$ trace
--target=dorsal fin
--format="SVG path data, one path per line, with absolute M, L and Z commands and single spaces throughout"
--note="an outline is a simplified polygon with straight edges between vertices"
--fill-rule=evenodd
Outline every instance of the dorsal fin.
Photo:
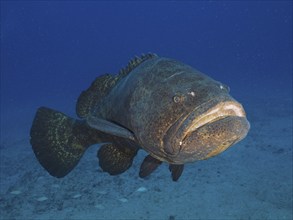
M 127 75 L 128 74 L 134 69 L 138 66 L 145 61 L 159 56 L 153 53 L 149 53 L 147 54 L 142 54 L 140 57 L 136 56 L 128 62 L 128 63 L 126 67 L 121 69 L 118 74 L 119 78 L 120 79 Z
M 117 75 L 113 75 L 107 74 L 97 77 L 92 83 L 90 87 L 86 90 L 82 92 L 78 99 L 76 107 L 76 111 L 77 115 L 81 118 L 85 118 L 91 111 L 100 101 L 103 97 L 105 97 L 118 82 L 119 80 L 123 78 L 127 75 L 134 69 L 142 63 L 147 60 L 150 59 L 157 57 L 157 55 L 153 53 L 149 53 L 147 54 L 142 54 L 140 57 L 136 56 L 132 59 L 131 59 L 126 67 L 121 69 Z
M 82 92 L 78 99 L 76 107 L 76 111 L 77 115 L 81 118 L 85 118 L 103 97 L 108 94 L 110 90 L 114 87 L 118 79 L 118 77 L 117 76 L 113 76 L 109 74 L 105 74 L 96 78 L 88 89 Z

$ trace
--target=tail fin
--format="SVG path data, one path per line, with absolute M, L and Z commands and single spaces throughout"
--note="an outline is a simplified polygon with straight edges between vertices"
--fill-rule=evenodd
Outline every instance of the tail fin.
M 36 157 L 42 166 L 53 176 L 60 178 L 68 174 L 77 164 L 85 151 L 90 145 L 98 142 L 96 131 L 88 126 L 82 121 L 71 119 L 64 114 L 48 108 L 42 107 L 38 109 L 34 119 L 30 133 L 31 138 L 30 141 Z

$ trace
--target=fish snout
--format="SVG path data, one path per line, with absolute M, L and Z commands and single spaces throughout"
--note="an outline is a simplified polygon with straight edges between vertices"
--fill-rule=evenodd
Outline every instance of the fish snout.
M 211 123 L 209 123 L 197 129 L 186 136 L 182 143 L 182 149 L 180 153 L 181 155 L 180 157 L 188 162 L 192 162 L 198 160 L 203 160 L 217 155 L 224 151 L 231 146 L 243 139 L 247 134 L 250 128 L 250 125 L 246 117 L 233 116 L 229 116 L 222 119 L 217 120 Z
M 172 162 L 179 164 L 201 160 L 210 158 L 222 152 L 245 137 L 249 131 L 250 125 L 246 117 L 246 114 L 241 104 L 232 99 L 223 101 L 212 104 L 204 105 L 199 108 L 194 109 L 180 124 L 180 128 L 177 127 L 175 135 L 170 145 L 165 146 L 165 150 L 171 149 L 170 153 L 172 154 Z

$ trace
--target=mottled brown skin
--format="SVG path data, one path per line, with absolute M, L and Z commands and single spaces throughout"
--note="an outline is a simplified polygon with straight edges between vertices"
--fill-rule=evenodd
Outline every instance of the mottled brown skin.
M 34 152 L 41 165 L 53 176 L 58 177 L 63 177 L 69 173 L 78 163 L 87 148 L 94 144 L 108 142 L 100 148 L 98 158 L 104 157 L 99 162 L 101 167 L 112 175 L 121 173 L 127 170 L 131 166 L 132 161 L 138 150 L 138 147 L 135 142 L 124 138 L 113 136 L 92 128 L 87 125 L 85 121 L 75 120 L 60 112 L 50 109 L 44 107 L 40 107 L 37 112 L 30 133 L 31 137 L 30 141 Z M 101 161 L 111 161 L 114 163 L 105 164 Z M 119 161 L 119 165 L 117 169 L 117 161 Z M 108 147 L 106 151 L 104 147 Z
M 237 102 L 228 94 L 228 87 L 216 81 L 185 64 L 171 59 L 156 57 L 155 58 L 145 61 L 119 82 L 97 107 L 95 113 L 97 117 L 101 117 L 115 122 L 127 128 L 134 133 L 139 146 L 148 152 L 154 157 L 160 160 L 176 164 L 182 164 L 208 158 L 215 155 L 228 147 L 233 143 L 245 136 L 249 128 L 249 124 L 245 118 L 234 117 L 229 120 L 223 120 L 216 123 L 205 128 L 203 127 L 191 137 L 179 148 L 179 143 L 183 139 L 177 132 L 179 127 L 174 127 L 174 125 L 182 126 L 189 123 L 185 118 L 197 107 L 200 107 L 194 114 L 193 118 L 203 113 L 208 109 L 220 102 L 227 101 Z M 189 154 L 184 151 L 184 146 L 195 149 L 193 153 Z M 241 129 L 235 133 L 236 127 Z M 189 93 L 194 92 L 193 96 Z M 218 135 L 217 139 L 214 135 Z M 225 147 L 222 143 L 226 143 Z M 175 74 L 184 72 L 178 75 Z
M 99 163 L 103 170 L 112 175 L 117 175 L 127 170 L 131 165 L 134 157 L 139 149 L 143 149 L 149 153 L 141 165 L 140 177 L 146 177 L 158 167 L 163 161 L 169 163 L 169 168 L 172 174 L 172 180 L 177 181 L 181 174 L 185 163 L 207 159 L 220 153 L 245 137 L 249 129 L 249 125 L 242 106 L 229 95 L 228 87 L 216 81 L 187 65 L 172 59 L 164 58 L 152 54 L 133 59 L 119 74 L 113 76 L 108 74 L 97 78 L 87 90 L 83 91 L 78 100 L 76 111 L 81 120 L 74 120 L 59 112 L 42 107 L 37 111 L 31 131 L 31 143 L 37 159 L 50 174 L 57 177 L 62 177 L 68 174 L 76 165 L 86 149 L 94 143 L 105 143 L 98 152 Z

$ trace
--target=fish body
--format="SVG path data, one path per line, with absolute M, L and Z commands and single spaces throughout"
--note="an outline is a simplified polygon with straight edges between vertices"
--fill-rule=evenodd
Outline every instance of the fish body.
M 230 96 L 228 87 L 202 73 L 188 65 L 172 59 L 162 57 L 152 54 L 148 54 L 131 60 L 127 67 L 121 70 L 119 74 L 115 75 L 106 74 L 97 78 L 88 89 L 82 92 L 78 100 L 76 109 L 79 120 L 72 119 L 60 112 L 42 107 L 37 111 L 31 131 L 31 144 L 38 159 L 45 169 L 53 176 L 62 177 L 69 173 L 77 163 L 86 149 L 94 143 L 103 143 L 98 152 L 99 164 L 103 170 L 113 175 L 125 172 L 131 165 L 134 157 L 139 149 L 143 149 L 149 154 L 143 161 L 140 171 L 140 177 L 148 176 L 152 172 L 163 162 L 168 162 L 173 180 L 177 181 L 183 170 L 184 164 L 210 158 L 217 155 L 241 140 L 247 135 L 250 126 L 242 105 Z M 68 130 L 66 134 L 60 132 L 64 130 Z

